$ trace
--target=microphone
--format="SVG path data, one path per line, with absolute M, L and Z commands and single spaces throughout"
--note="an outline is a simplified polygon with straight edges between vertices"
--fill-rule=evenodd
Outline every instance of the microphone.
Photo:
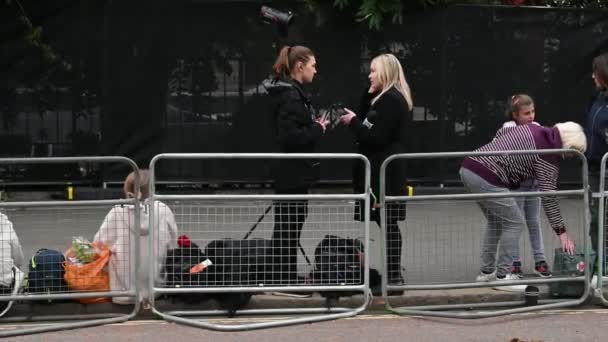
M 372 128 L 375 123 L 376 120 L 378 115 L 376 111 L 374 110 L 370 110 L 367 114 L 365 119 L 362 124 L 370 129 Z

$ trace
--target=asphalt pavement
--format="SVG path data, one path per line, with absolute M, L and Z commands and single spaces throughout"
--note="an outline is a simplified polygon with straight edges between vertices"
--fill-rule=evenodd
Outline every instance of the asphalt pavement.
M 12 338 L 11 341 L 85 341 L 89 342 L 100 341 L 224 341 L 337 341 L 414 341 L 418 342 L 431 341 L 484 341 L 551 342 L 601 341 L 605 340 L 608 317 L 608 310 L 570 310 L 566 311 L 548 311 L 476 320 L 464 320 L 412 317 L 402 317 L 390 315 L 364 315 L 349 319 L 242 332 L 220 332 L 201 329 L 160 321 L 137 321 L 116 325 L 111 325 Z M 238 323 L 260 322 L 266 319 L 259 317 L 250 319 L 241 319 Z M 13 329 L 17 326 L 2 326 L 0 329 Z M 219 318 L 215 323 L 224 323 Z

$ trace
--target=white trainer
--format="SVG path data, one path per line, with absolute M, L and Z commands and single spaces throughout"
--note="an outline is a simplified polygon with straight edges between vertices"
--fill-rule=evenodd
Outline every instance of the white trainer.
M 523 293 L 528 285 L 505 285 L 507 286 L 502 286 L 494 287 L 495 290 L 503 291 L 508 292 L 512 292 Z M 517 275 L 513 274 L 508 274 L 503 278 L 496 278 L 497 281 L 513 281 L 522 280 Z
M 493 273 L 487 274 L 482 272 L 476 277 L 476 281 L 479 282 L 485 282 L 492 281 L 496 279 L 496 272 L 491 272 Z

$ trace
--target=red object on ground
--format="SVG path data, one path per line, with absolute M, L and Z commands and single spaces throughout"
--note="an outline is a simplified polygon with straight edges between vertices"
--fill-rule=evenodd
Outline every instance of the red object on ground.
M 179 247 L 184 247 L 182 248 L 190 247 L 191 245 L 191 241 L 187 235 L 182 235 L 178 237 L 177 242 Z

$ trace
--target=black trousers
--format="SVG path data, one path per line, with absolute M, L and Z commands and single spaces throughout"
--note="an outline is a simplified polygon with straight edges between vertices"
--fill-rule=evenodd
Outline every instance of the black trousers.
M 274 208 L 274 228 L 272 238 L 272 247 L 274 255 L 273 259 L 275 263 L 273 279 L 273 283 L 282 285 L 297 283 L 297 259 L 299 248 L 299 243 L 302 229 L 308 214 L 308 201 L 304 200 L 278 200 L 273 202 Z M 309 189 L 296 189 L 289 191 L 276 191 L 277 194 L 307 194 Z
M 388 282 L 393 284 L 403 282 L 401 271 L 402 241 L 402 235 L 398 225 L 398 222 L 406 219 L 406 208 L 405 203 L 399 202 L 401 203 L 390 203 L 386 209 L 386 226 L 385 230 L 386 234 L 385 240 L 386 244 Z M 361 221 L 364 216 L 362 212 L 363 202 L 358 202 L 355 207 L 355 220 Z M 380 228 L 380 215 L 379 210 L 370 211 L 370 221 L 376 222 L 376 223 Z
M 591 195 L 600 191 L 599 187 L 600 179 L 599 171 L 595 172 L 589 172 L 589 184 L 591 193 L 590 196 L 590 214 L 591 216 L 589 232 L 590 235 L 592 248 L 597 254 L 599 246 L 598 236 L 599 222 L 598 218 L 599 210 L 599 198 L 595 198 Z M 608 255 L 604 254 L 604 265 L 608 265 Z M 604 269 L 604 274 L 606 274 L 608 270 Z M 594 273 L 597 269 L 597 267 L 594 267 Z M 607 203 L 605 203 L 605 208 L 608 208 L 606 205 Z M 608 178 L 606 183 L 608 186 Z M 596 263 L 600 261 L 596 259 Z M 606 239 L 606 233 L 605 236 Z
M 386 230 L 386 246 L 387 260 L 388 282 L 391 283 L 400 283 L 403 279 L 401 273 L 402 240 L 402 235 L 399 228 L 397 219 L 387 210 Z M 379 217 L 375 222 L 380 226 Z

